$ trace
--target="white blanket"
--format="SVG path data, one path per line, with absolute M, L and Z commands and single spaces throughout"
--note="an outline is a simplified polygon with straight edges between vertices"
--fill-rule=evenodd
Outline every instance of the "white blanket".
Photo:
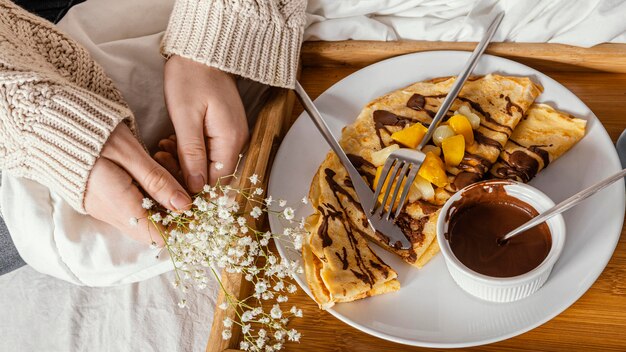
M 494 37 L 494 41 L 531 42 L 559 43 L 587 47 L 605 42 L 626 43 L 626 2 L 622 0 L 441 0 L 310 0 L 308 7 L 308 27 L 305 33 L 305 40 L 377 40 L 386 41 L 404 39 L 438 41 L 479 41 L 490 19 L 497 12 L 504 10 L 506 15 Z

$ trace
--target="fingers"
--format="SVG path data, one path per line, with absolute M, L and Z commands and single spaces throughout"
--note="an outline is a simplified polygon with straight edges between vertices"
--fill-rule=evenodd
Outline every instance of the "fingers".
M 102 155 L 127 171 L 130 176 L 154 199 L 169 210 L 176 211 L 185 210 L 190 209 L 191 199 L 174 177 L 147 154 L 139 143 L 125 125 L 119 125 L 107 142 L 103 150 Z
M 184 179 L 188 189 L 193 193 L 199 192 L 206 183 L 208 178 L 207 161 L 207 152 L 205 147 L 204 126 L 203 119 L 206 109 L 206 105 L 191 104 L 194 102 L 184 102 L 184 99 L 180 98 L 178 94 L 166 94 L 166 101 L 169 114 L 175 128 L 177 149 L 179 159 Z M 176 101 L 176 104 L 170 102 L 172 100 Z M 171 144 L 164 142 L 166 146 Z
M 160 246 L 165 245 L 161 235 L 163 228 L 154 226 L 147 218 L 148 214 L 146 210 L 141 207 L 143 195 L 133 183 L 130 175 L 113 162 L 105 158 L 99 158 L 90 174 L 85 199 L 85 207 L 88 213 L 93 217 L 110 224 L 139 242 L 149 244 L 153 242 Z M 131 218 L 138 219 L 136 224 L 131 224 Z
M 231 105 L 216 105 L 207 112 L 206 120 L 207 128 L 207 141 L 210 159 L 209 172 L 209 184 L 215 184 L 219 178 L 229 175 L 233 173 L 238 162 L 240 153 L 247 142 L 249 137 L 248 127 L 244 109 L 239 96 Z
M 178 162 L 174 155 L 176 155 L 169 152 L 163 151 L 159 151 L 154 155 L 154 159 L 162 166 L 179 181 L 179 183 L 184 184 L 183 175 Z
M 176 144 L 176 140 L 174 136 L 174 134 L 167 139 L 164 139 L 160 141 L 159 141 L 158 145 L 160 149 L 173 155 L 178 155 L 177 147 Z

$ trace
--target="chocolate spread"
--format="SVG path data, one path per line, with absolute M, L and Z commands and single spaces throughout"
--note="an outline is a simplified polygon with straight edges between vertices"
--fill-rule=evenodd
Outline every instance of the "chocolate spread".
M 463 191 L 462 197 L 450 206 L 452 210 L 447 216 L 449 223 L 448 231 L 445 235 L 455 256 L 466 266 L 475 272 L 494 277 L 511 277 L 527 273 L 539 265 L 546 258 L 551 247 L 551 235 L 548 225 L 544 223 L 512 238 L 505 243 L 497 242 L 505 234 L 539 214 L 536 210 L 528 204 L 507 194 L 502 183 L 487 185 L 481 184 Z

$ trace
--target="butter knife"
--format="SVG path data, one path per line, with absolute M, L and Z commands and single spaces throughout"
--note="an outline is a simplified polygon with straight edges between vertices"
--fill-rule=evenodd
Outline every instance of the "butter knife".
M 339 158 L 346 169 L 348 173 L 357 196 L 363 210 L 368 209 L 373 209 L 374 193 L 365 182 L 344 151 L 331 131 L 313 102 L 298 81 L 295 86 L 296 94 L 303 106 L 305 110 L 329 145 Z M 411 243 L 398 226 L 390 221 L 386 221 L 378 217 L 371 216 L 368 211 L 363 211 L 367 219 L 370 226 L 376 231 L 385 236 L 390 246 L 396 248 L 407 249 L 411 248 Z

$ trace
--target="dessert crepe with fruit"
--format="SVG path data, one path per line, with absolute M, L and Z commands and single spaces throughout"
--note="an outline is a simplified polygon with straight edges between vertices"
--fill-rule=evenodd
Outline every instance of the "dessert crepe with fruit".
M 369 247 L 366 237 L 371 236 L 371 230 L 357 200 L 358 199 L 350 183 L 348 174 L 334 153 L 329 153 L 313 180 L 309 196 L 316 212 L 307 218 L 306 227 L 311 234 L 303 246 L 303 260 L 308 284 L 316 300 L 322 309 L 330 308 L 335 302 L 346 302 L 369 296 L 398 290 L 400 286 L 396 272 L 384 263 Z
M 543 169 L 576 144 L 585 135 L 586 121 L 556 110 L 550 106 L 543 104 L 534 104 L 530 108 L 509 139 L 500 154 L 499 160 L 491 167 L 491 174 L 495 177 L 512 179 L 522 182 L 527 182 Z
M 389 247 L 385 236 L 370 229 L 345 170 L 331 151 L 320 167 L 312 183 L 309 196 L 316 212 L 307 219 L 310 234 L 304 256 L 308 282 L 318 301 L 326 307 L 335 302 L 353 300 L 366 296 L 397 289 L 399 285 L 395 284 L 395 273 L 370 251 L 366 243 L 354 240 L 366 237 L 398 255 L 410 264 L 421 267 L 437 252 L 435 226 L 440 207 L 458 187 L 482 178 L 496 159 L 516 125 L 542 89 L 527 78 L 489 75 L 482 77 L 473 77 L 464 86 L 448 113 L 447 119 L 434 136 L 436 145 L 426 146 L 427 157 L 411 190 L 407 204 L 396 221 L 412 244 L 412 248 L 405 250 Z M 355 122 L 344 129 L 340 142 L 355 166 L 372 187 L 377 183 L 376 177 L 389 154 L 400 146 L 414 148 L 418 145 L 428 126 L 453 83 L 455 78 L 442 78 L 417 83 L 374 100 L 363 109 Z M 351 282 L 342 292 L 342 282 Z M 354 260 L 341 260 L 347 256 Z M 442 150 L 446 166 L 441 158 Z M 330 229 L 332 224 L 338 231 Z

